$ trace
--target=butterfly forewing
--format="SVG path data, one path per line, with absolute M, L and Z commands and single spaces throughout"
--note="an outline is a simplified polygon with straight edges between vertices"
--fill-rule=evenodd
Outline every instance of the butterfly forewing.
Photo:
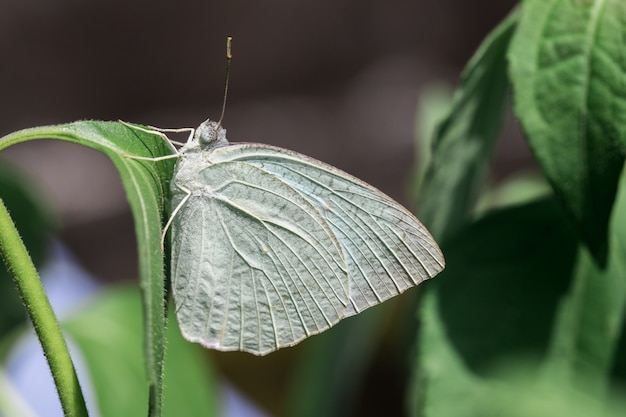
M 436 243 L 424 226 L 406 209 L 370 185 L 338 169 L 309 157 L 291 151 L 260 144 L 236 144 L 216 149 L 213 156 L 214 162 L 218 164 L 228 161 L 239 161 L 254 165 L 269 174 L 277 177 L 310 202 L 327 221 L 340 243 L 346 260 L 350 286 L 350 302 L 345 315 L 350 316 L 379 303 L 435 275 L 444 268 L 444 259 Z
M 345 315 L 349 294 L 349 285 L 344 254 L 338 240 L 326 220 L 315 206 L 298 191 L 279 178 L 251 164 L 237 161 L 223 161 L 200 169 L 196 180 L 183 184 L 192 194 L 174 218 L 172 229 L 172 270 L 173 288 L 179 322 L 184 335 L 190 340 L 221 350 L 242 350 L 263 355 L 284 346 L 291 346 L 309 335 L 317 333 L 333 325 Z M 175 205 L 186 195 L 176 183 L 176 173 L 172 187 Z

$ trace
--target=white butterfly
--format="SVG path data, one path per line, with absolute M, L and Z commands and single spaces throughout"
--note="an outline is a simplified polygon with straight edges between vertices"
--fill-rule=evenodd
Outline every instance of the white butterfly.
M 402 292 L 439 273 L 444 267 L 444 258 L 436 243 L 424 226 L 406 209 L 372 186 L 332 166 L 293 151 L 256 143 L 229 144 L 220 123 L 208 120 L 195 129 L 178 129 L 191 131 L 189 139 L 179 151 L 171 187 L 173 198 L 171 223 L 172 239 L 172 285 L 178 320 L 184 337 L 207 347 L 225 351 L 239 350 L 261 355 L 295 344 L 309 336 L 324 331 L 342 319 L 358 313 Z

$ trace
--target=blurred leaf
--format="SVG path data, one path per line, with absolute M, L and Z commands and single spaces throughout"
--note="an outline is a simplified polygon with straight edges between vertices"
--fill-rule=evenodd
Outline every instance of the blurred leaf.
M 411 203 L 416 204 L 419 199 L 419 192 L 431 162 L 432 154 L 432 141 L 434 138 L 436 129 L 443 119 L 448 116 L 448 113 L 451 106 L 452 92 L 451 87 L 445 84 L 435 82 L 426 86 L 419 94 L 418 101 L 415 130 L 416 134 L 416 150 L 415 165 L 412 170 L 410 187 L 407 193 L 410 197 Z
M 626 321 L 623 321 L 621 330 L 619 335 L 619 339 L 613 355 L 613 366 L 611 370 L 610 377 L 612 384 L 609 390 L 621 389 L 623 390 L 626 386 Z
M 422 368 L 422 378 L 428 378 L 427 391 L 413 391 L 411 416 L 454 417 L 585 417 L 592 416 L 617 417 L 623 415 L 626 405 L 621 397 L 600 400 L 591 397 L 585 392 L 564 384 L 552 374 L 547 374 L 545 378 L 538 379 L 536 361 L 528 362 L 528 357 L 520 356 L 509 356 L 506 361 L 500 361 L 491 367 L 488 378 L 471 372 L 447 340 L 446 328 L 438 314 L 437 297 L 435 292 L 429 291 L 423 299 L 423 324 L 421 348 L 428 353 Z M 413 388 L 423 387 L 417 380 Z
M 617 407 L 624 413 L 625 403 L 600 411 L 593 408 L 605 402 L 610 374 L 619 351 L 618 342 L 624 327 L 626 300 L 626 182 L 622 184 L 611 226 L 611 251 L 607 268 L 601 271 L 584 249 L 579 250 L 576 237 L 569 227 L 555 199 L 546 199 L 520 206 L 493 212 L 460 233 L 443 248 L 449 264 L 438 281 L 426 284 L 437 288 L 437 292 L 430 290 L 424 299 L 420 345 L 420 372 L 413 388 L 413 415 L 434 416 L 477 416 L 500 415 L 529 416 L 618 415 Z M 523 368 L 524 386 L 510 375 L 502 375 L 501 370 Z M 529 392 L 543 392 L 541 399 L 525 394 Z
M 451 400 L 447 406 L 439 407 L 437 416 L 444 417 L 448 416 L 461 417 L 552 417 L 616 417 L 623 416 L 626 408 L 626 403 L 622 397 L 616 396 L 601 399 L 595 398 L 583 390 L 574 389 L 570 386 L 562 384 L 558 378 L 547 378 L 538 382 L 535 373 L 527 371 L 524 360 L 515 360 L 498 367 L 495 377 L 489 380 L 476 380 L 478 387 L 472 391 L 474 395 L 462 404 L 455 404 Z
M 510 363 L 500 368 L 497 377 L 489 385 L 489 395 L 484 397 L 482 407 L 475 407 L 476 412 L 469 414 L 478 417 L 492 416 L 523 417 L 616 417 L 623 416 L 626 409 L 626 403 L 623 396 L 624 392 L 620 395 L 599 398 L 592 396 L 589 392 L 571 387 L 552 375 L 540 381 L 536 380 L 535 376 L 524 368 L 525 363 L 523 361 Z
M 465 417 L 485 389 L 484 383 L 467 369 L 460 357 L 454 350 L 447 336 L 445 326 L 438 313 L 438 299 L 437 292 L 431 289 L 425 292 L 420 305 L 420 328 L 419 343 L 411 382 L 407 395 L 410 415 L 417 417 L 446 417 L 450 416 L 459 417 Z M 426 282 L 424 286 L 431 286 L 433 282 Z
M 150 415 L 158 416 L 161 410 L 164 345 L 166 321 L 164 269 L 164 259 L 160 249 L 160 244 L 162 217 L 169 193 L 169 181 L 172 175 L 174 160 L 155 162 L 131 159 L 131 156 L 154 157 L 171 154 L 171 150 L 165 140 L 158 135 L 146 133 L 117 122 L 83 121 L 64 125 L 46 126 L 22 130 L 0 138 L 0 150 L 12 145 L 29 140 L 49 138 L 69 141 L 93 148 L 106 154 L 112 161 L 119 172 L 134 216 L 136 233 L 138 241 L 140 281 L 144 305 L 145 335 L 145 358 L 150 386 Z
M 516 114 L 520 118 L 529 143 L 558 197 L 574 221 L 581 237 L 601 265 L 605 265 L 607 253 L 607 227 L 624 158 L 618 147 L 626 148 L 626 52 L 623 45 L 626 34 L 626 3 L 622 0 L 588 1 L 552 0 L 526 0 L 523 5 L 523 12 L 517 32 L 512 42 L 509 56 Z
M 80 352 L 85 359 L 97 400 L 98 409 L 103 417 L 132 416 L 145 415 L 148 382 L 142 362 L 143 356 L 142 317 L 141 300 L 136 290 L 120 288 L 102 293 L 94 300 L 90 300 L 88 308 L 63 323 L 63 329 L 80 348 Z M 167 330 L 168 348 L 165 364 L 166 369 L 163 416 L 217 416 L 217 390 L 212 371 L 202 354 L 202 348 L 184 341 L 174 319 Z
M 541 357 L 547 350 L 558 300 L 566 291 L 571 277 L 577 248 L 576 239 L 562 218 L 562 212 L 554 199 L 544 199 L 532 203 L 494 212 L 466 229 L 445 248 L 449 265 L 439 281 L 439 313 L 446 326 L 449 340 L 468 368 L 478 373 L 488 370 L 493 363 L 513 353 L 526 354 Z
M 590 395 L 602 396 L 606 395 L 610 376 L 618 350 L 619 339 L 625 329 L 626 293 L 626 176 L 622 175 L 613 217 L 610 224 L 610 249 L 607 268 L 602 269 L 595 263 L 585 248 L 580 249 L 576 269 L 570 291 L 561 302 L 558 322 L 555 324 L 548 369 L 563 379 L 562 385 L 568 382 L 584 390 Z
M 440 243 L 458 231 L 466 222 L 472 210 L 484 176 L 486 164 L 501 124 L 508 83 L 507 79 L 505 53 L 516 25 L 517 15 L 515 11 L 487 37 L 466 67 L 461 78 L 461 84 L 454 96 L 448 116 L 439 127 L 434 138 L 431 164 L 420 189 L 421 203 L 418 212 L 420 218 Z M 448 394 L 463 394 L 470 395 L 479 387 L 465 371 L 460 360 L 445 339 L 436 308 L 438 302 L 436 291 L 437 283 L 445 278 L 445 272 L 433 282 L 425 283 L 425 294 L 420 314 L 423 324 L 420 329 L 419 354 L 414 365 L 412 390 L 409 394 L 409 402 L 414 415 L 421 414 L 423 409 L 430 415 L 431 401 L 438 405 L 444 404 L 437 400 L 442 382 L 439 375 L 453 378 L 443 389 Z M 448 401 L 449 406 L 454 408 L 463 401 Z M 448 268 L 455 262 L 446 255 Z
M 497 366 L 514 358 L 522 358 L 527 361 L 526 372 L 539 371 L 540 360 L 548 351 L 550 336 L 559 299 L 565 292 L 570 279 L 577 246 L 575 237 L 562 219 L 562 213 L 554 199 L 545 199 L 537 202 L 493 212 L 461 232 L 444 248 L 449 265 L 435 284 L 437 291 L 429 290 L 422 306 L 418 380 L 413 388 L 413 415 L 434 416 L 459 416 L 490 415 L 486 412 L 497 408 L 485 408 L 492 396 L 489 378 Z
M 418 210 L 419 217 L 437 239 L 441 240 L 452 234 L 464 224 L 478 196 L 482 183 L 488 159 L 501 126 L 508 87 L 507 66 L 505 55 L 516 24 L 517 14 L 513 13 L 494 30 L 485 40 L 465 68 L 461 78 L 461 83 L 454 96 L 447 118 L 441 123 L 434 138 L 431 163 L 419 193 L 421 198 Z
M 495 188 L 487 190 L 481 197 L 475 209 L 476 218 L 488 211 L 498 208 L 503 208 L 520 204 L 524 204 L 530 201 L 551 195 L 552 191 L 544 178 L 534 173 L 519 173 L 514 176 L 505 180 Z
M 0 196 L 6 205 L 14 222 L 25 244 L 29 251 L 35 265 L 39 266 L 43 261 L 48 242 L 49 235 L 53 228 L 53 222 L 51 216 L 45 209 L 45 205 L 38 198 L 35 185 L 30 182 L 15 168 L 3 161 L 0 165 Z M 0 339 L 26 319 L 26 314 L 12 280 L 5 267 L 0 267 Z

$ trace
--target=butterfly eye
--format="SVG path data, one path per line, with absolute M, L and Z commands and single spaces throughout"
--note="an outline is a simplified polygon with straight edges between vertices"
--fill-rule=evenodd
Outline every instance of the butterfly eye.
M 198 143 L 204 146 L 208 146 L 213 144 L 217 141 L 218 137 L 218 131 L 220 127 L 217 123 L 213 121 L 208 120 L 199 125 L 195 133 L 194 137 Z

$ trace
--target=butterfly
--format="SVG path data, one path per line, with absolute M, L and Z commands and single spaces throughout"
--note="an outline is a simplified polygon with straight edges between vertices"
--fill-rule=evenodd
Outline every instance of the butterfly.
M 263 355 L 297 343 L 334 325 L 339 321 L 380 303 L 434 276 L 444 268 L 445 260 L 438 245 L 426 229 L 409 211 L 374 187 L 330 165 L 296 152 L 258 143 L 229 143 L 220 122 L 206 120 L 196 129 L 178 129 L 191 131 L 187 141 L 177 152 L 178 159 L 170 185 L 172 194 L 172 215 L 166 229 L 171 228 L 172 256 L 171 267 L 172 289 L 179 325 L 185 338 L 210 348 L 226 351 L 238 350 Z

